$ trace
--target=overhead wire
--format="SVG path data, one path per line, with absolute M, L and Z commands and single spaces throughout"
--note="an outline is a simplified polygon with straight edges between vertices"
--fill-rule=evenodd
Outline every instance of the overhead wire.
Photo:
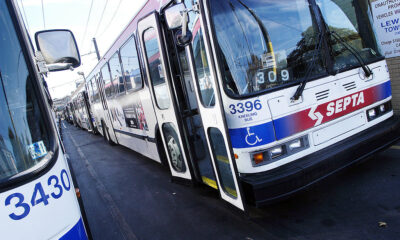
M 49 87 L 50 88 L 52 89 L 60 87 L 67 85 L 73 84 L 80 80 L 82 80 L 82 78 L 78 78 L 78 79 L 73 80 L 57 85 Z
M 46 29 L 45 17 L 44 10 L 44 5 L 43 0 L 41 0 L 42 13 L 43 23 L 44 29 Z
M 98 32 L 100 26 L 104 15 L 104 13 L 108 4 L 108 0 L 106 0 L 106 2 L 103 9 L 102 13 L 100 17 L 100 19 L 97 26 L 94 36 L 96 36 Z
M 25 10 L 24 3 L 23 5 L 23 0 L 20 0 L 20 2 L 24 18 L 25 18 L 25 21 L 24 21 L 26 25 L 28 32 L 30 32 L 30 29 L 27 17 Z
M 81 44 L 83 46 L 84 41 L 86 36 L 89 22 L 90 18 L 93 5 L 93 0 L 91 2 L 91 3 L 88 16 L 84 32 Z
M 100 37 L 107 31 L 114 19 L 116 15 L 117 14 L 123 0 L 119 0 L 119 1 L 118 5 L 113 14 L 110 20 L 107 25 L 102 32 L 98 37 Z

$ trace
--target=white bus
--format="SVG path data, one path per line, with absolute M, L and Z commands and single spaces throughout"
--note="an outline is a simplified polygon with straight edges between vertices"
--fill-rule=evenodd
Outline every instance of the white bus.
M 92 114 L 88 100 L 88 95 L 86 88 L 86 84 L 81 84 L 71 95 L 71 101 L 67 104 L 71 105 L 73 110 L 72 113 L 75 125 L 90 132 L 96 132 L 96 129 L 94 124 L 92 120 Z
M 399 139 L 398 120 L 393 115 L 391 103 L 391 89 L 388 68 L 376 41 L 372 24 L 372 13 L 367 0 L 334 1 L 330 0 L 224 0 L 164 1 L 148 0 L 87 77 L 94 87 L 89 96 L 97 126 L 101 126 L 101 132 L 109 142 L 123 145 L 159 162 L 166 159 L 173 178 L 204 183 L 218 190 L 222 199 L 242 210 L 250 203 L 259 206 L 289 196 L 332 174 L 389 146 Z
M 50 70 L 63 70 L 80 65 L 80 59 L 74 38 L 71 32 L 67 30 L 49 30 L 36 33 L 36 42 L 39 50 L 35 54 L 28 34 L 19 15 L 16 1 L 0 1 L 0 123 L 0 213 L 1 239 L 88 239 L 87 231 L 85 226 L 73 181 L 57 128 L 44 82 L 43 74 Z

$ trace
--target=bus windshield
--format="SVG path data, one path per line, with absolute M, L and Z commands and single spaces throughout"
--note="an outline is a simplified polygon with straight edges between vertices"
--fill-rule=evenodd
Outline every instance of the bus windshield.
M 342 45 L 331 40 L 327 40 L 332 45 L 332 49 L 318 48 L 320 36 L 317 20 L 307 0 L 210 0 L 211 16 L 215 31 L 217 44 L 216 48 L 220 61 L 224 87 L 228 95 L 235 96 L 243 96 L 299 82 L 306 77 L 306 73 L 310 65 L 313 66 L 308 78 L 313 79 L 327 75 L 328 67 L 325 63 L 324 58 L 331 57 L 336 72 L 358 65 L 357 59 Z M 318 0 L 317 3 L 330 30 L 337 33 L 363 56 L 365 64 L 381 59 L 369 18 L 370 11 L 366 1 L 356 0 L 343 1 L 327 0 Z
M 23 52 L 13 24 L 10 17 L 5 1 L 0 1 L 0 8 L 0 44 L 0 133 L 0 183 L 6 182 L 11 178 L 22 175 L 44 164 L 44 160 L 49 150 L 50 142 L 50 137 L 48 129 L 44 121 L 43 114 L 39 106 L 39 100 L 33 83 L 34 79 L 27 66 Z

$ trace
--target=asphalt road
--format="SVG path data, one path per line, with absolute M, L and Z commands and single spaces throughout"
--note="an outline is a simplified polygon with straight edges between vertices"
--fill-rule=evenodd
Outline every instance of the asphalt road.
M 333 239 L 372 240 L 387 239 L 391 240 L 400 239 L 400 146 L 394 146 L 363 163 L 344 171 L 289 199 L 261 209 L 251 209 L 250 217 L 233 210 L 218 198 L 216 191 L 205 187 L 195 187 L 185 186 L 171 182 L 168 170 L 159 164 L 136 153 L 122 146 L 109 146 L 100 135 L 96 136 L 63 122 L 64 144 L 77 178 L 92 234 L 94 239 L 191 239 L 270 239 Z M 385 226 L 379 226 L 379 222 L 383 222 Z

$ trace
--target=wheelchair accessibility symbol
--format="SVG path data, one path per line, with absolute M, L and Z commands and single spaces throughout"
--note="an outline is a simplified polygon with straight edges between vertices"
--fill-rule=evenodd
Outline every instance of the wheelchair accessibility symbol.
M 245 138 L 246 143 L 251 146 L 255 145 L 260 142 L 262 142 L 262 139 L 258 138 L 258 136 L 253 133 L 250 132 L 250 127 L 247 127 L 247 134 Z

